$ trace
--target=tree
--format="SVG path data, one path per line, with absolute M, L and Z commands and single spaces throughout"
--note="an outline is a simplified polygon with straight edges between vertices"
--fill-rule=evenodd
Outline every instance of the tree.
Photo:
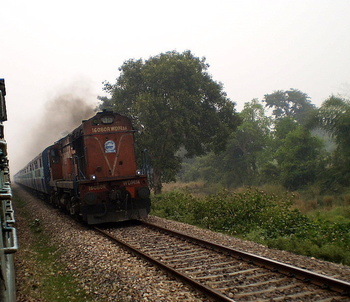
M 316 108 L 310 101 L 308 95 L 296 89 L 291 89 L 286 91 L 281 90 L 275 91 L 271 94 L 266 94 L 264 97 L 265 106 L 273 109 L 273 114 L 276 119 L 284 118 L 286 117 L 294 119 L 299 123 L 303 125 L 305 124 L 308 118 L 310 113 Z
M 336 184 L 344 187 L 350 185 L 350 106 L 350 101 L 340 97 L 332 96 L 322 104 L 315 116 L 313 125 L 316 127 L 318 126 L 327 131 L 333 138 L 336 142 L 337 146 L 332 155 L 331 161 L 328 166 L 328 178 L 326 181 L 326 187 L 336 187 Z
M 320 156 L 322 145 L 321 141 L 317 138 L 312 136 L 306 129 L 299 125 L 296 129 L 288 133 L 276 152 L 276 156 L 282 184 L 289 189 L 295 190 L 312 183 L 316 181 L 318 172 L 322 163 L 320 159 Z
M 241 112 L 240 115 L 242 122 L 238 127 L 236 132 L 232 134 L 226 151 L 223 158 L 221 168 L 226 175 L 224 175 L 223 179 L 228 179 L 225 182 L 231 186 L 248 185 L 253 185 L 257 183 L 259 176 L 259 171 L 262 155 L 267 146 L 270 136 L 271 119 L 265 115 L 265 111 L 262 105 L 255 99 L 245 104 L 244 108 Z
M 235 104 L 228 99 L 221 84 L 214 81 L 207 71 L 209 65 L 205 63 L 205 58 L 200 59 L 196 57 L 189 51 L 181 53 L 174 51 L 152 57 L 145 61 L 141 60 L 127 60 L 120 69 L 121 73 L 115 84 L 106 83 L 104 89 L 111 94 L 111 98 L 102 99 L 101 107 L 112 109 L 122 114 L 128 115 L 134 119 L 134 124 L 143 129 L 141 133 L 137 138 L 138 144 L 147 149 L 151 158 L 153 170 L 153 182 L 155 194 L 161 192 L 162 183 L 174 180 L 176 173 L 180 170 L 182 158 L 176 154 L 183 147 L 186 151 L 186 156 L 202 155 L 210 151 L 219 152 L 225 148 L 229 134 L 234 131 L 239 123 L 239 119 L 234 108 Z
M 227 187 L 236 187 L 244 185 L 254 185 L 258 183 L 260 166 L 266 159 L 265 149 L 270 138 L 271 117 L 266 117 L 264 107 L 255 99 L 245 104 L 244 108 L 239 115 L 242 122 L 235 132 L 231 133 L 226 150 L 218 154 L 211 153 L 205 156 L 199 158 L 184 167 L 182 177 L 183 180 L 194 180 L 201 179 L 208 182 L 219 183 Z
M 279 146 L 280 142 L 286 138 L 289 133 L 295 130 L 299 126 L 297 122 L 293 119 L 289 117 L 284 117 L 286 118 L 282 118 L 275 121 L 275 128 L 274 135 L 276 139 L 276 143 L 274 146 L 275 148 Z
M 326 100 L 318 110 L 317 119 L 319 125 L 333 136 L 338 144 L 344 148 L 350 148 L 350 101 L 339 97 L 332 96 Z

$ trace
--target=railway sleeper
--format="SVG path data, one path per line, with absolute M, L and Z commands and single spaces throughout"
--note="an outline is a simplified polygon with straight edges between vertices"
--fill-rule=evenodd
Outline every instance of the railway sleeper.
M 286 277 L 278 279 L 277 279 L 258 282 L 250 284 L 237 285 L 222 287 L 214 287 L 217 289 L 221 291 L 229 291 L 233 289 L 244 289 L 248 288 L 261 287 L 266 285 L 271 286 L 274 284 L 278 284 L 286 282 L 290 282 L 290 279 Z M 232 281 L 229 282 L 232 283 Z
M 299 301 L 307 300 L 315 297 L 315 293 L 313 292 L 303 292 L 301 293 L 287 295 L 279 297 L 274 297 L 273 300 L 275 302 L 281 301 L 283 302 L 290 299 L 290 300 L 294 300 L 299 299 Z M 322 299 L 318 299 L 318 297 L 315 298 L 317 298 L 317 302 L 328 302 L 345 301 L 342 298 L 338 299 L 334 297 L 326 298 Z M 269 302 L 272 300 L 270 299 L 268 299 L 266 300 L 263 301 Z
M 254 297 L 252 296 L 259 298 L 258 297 L 263 294 L 276 293 L 273 295 L 277 295 L 279 291 L 281 294 L 282 292 L 282 291 L 294 289 L 302 286 L 301 285 L 300 283 L 294 283 L 287 285 L 278 287 L 274 286 L 268 288 L 255 291 L 244 292 L 240 293 L 235 293 L 235 298 Z M 302 294 L 302 296 L 309 295 L 312 293 L 308 291 L 306 292 L 302 291 L 304 292 L 298 294 Z M 302 284 L 302 285 L 306 286 L 303 284 Z
M 179 254 L 176 252 L 172 254 L 166 255 L 159 257 L 163 260 L 171 260 L 171 262 L 181 261 L 181 260 L 185 258 L 185 259 L 188 258 L 188 260 L 194 260 L 203 259 L 207 259 L 208 255 L 203 251 L 204 252 L 194 252 L 187 254 Z M 195 255 L 197 256 L 192 256 Z M 175 257 L 177 258 L 174 258 Z
M 234 266 L 229 266 L 221 267 L 223 266 L 213 269 L 211 268 L 206 270 L 206 272 L 210 273 L 219 272 L 228 271 L 230 272 L 236 270 L 240 268 L 240 265 L 236 265 Z M 199 267 L 192 267 L 188 269 L 184 269 L 184 272 L 189 273 L 191 273 L 191 275 L 198 275 L 203 274 L 203 270 L 199 271 L 198 270 Z M 196 269 L 198 271 L 191 272 L 192 269 Z M 204 269 L 203 267 L 200 268 Z
M 246 270 L 234 272 L 228 273 L 223 274 L 213 275 L 198 277 L 195 279 L 199 280 L 203 280 L 217 278 L 228 276 L 235 276 L 243 274 L 250 274 L 255 272 L 259 270 L 259 268 L 251 268 Z M 222 282 L 222 280 L 220 281 L 215 281 L 218 282 Z M 214 280 L 213 284 L 215 282 Z

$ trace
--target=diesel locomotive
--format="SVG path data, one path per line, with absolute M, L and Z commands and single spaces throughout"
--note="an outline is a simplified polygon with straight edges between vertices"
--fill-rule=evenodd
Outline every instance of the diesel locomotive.
M 137 169 L 134 135 L 135 131 L 129 118 L 113 112 L 105 110 L 82 122 L 80 126 L 64 137 L 45 149 L 14 176 L 15 182 L 33 190 L 56 206 L 64 209 L 74 216 L 78 216 L 88 224 L 96 224 L 110 222 L 116 222 L 147 217 L 150 210 L 150 192 L 145 171 Z

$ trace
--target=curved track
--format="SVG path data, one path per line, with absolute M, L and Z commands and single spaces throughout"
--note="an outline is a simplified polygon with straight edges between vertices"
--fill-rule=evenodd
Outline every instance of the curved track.
M 142 257 L 184 281 L 216 301 L 350 301 L 350 283 L 322 275 L 286 264 L 209 242 L 141 221 L 140 225 L 119 229 L 102 230 L 100 227 L 95 229 L 140 257 Z

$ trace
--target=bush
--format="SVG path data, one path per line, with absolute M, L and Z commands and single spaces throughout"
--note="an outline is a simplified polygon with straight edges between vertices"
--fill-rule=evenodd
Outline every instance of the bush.
M 190 193 L 176 192 L 172 192 L 157 196 L 153 199 L 152 204 L 153 214 L 164 217 L 190 223 L 217 231 L 221 231 L 233 234 L 247 234 L 253 230 L 259 228 L 264 229 L 264 236 L 271 237 L 281 236 L 293 233 L 295 228 L 305 222 L 306 217 L 301 214 L 298 210 L 291 209 L 292 201 L 290 197 L 281 198 L 274 195 L 270 195 L 258 190 L 249 189 L 239 193 L 233 193 L 226 190 L 223 190 L 216 194 L 201 198 L 194 198 Z
M 189 207 L 190 209 L 192 203 L 197 201 L 191 194 L 181 192 L 174 191 L 160 195 L 155 195 L 152 199 L 152 214 L 158 216 L 179 221 L 190 223 L 192 213 L 189 212 Z
M 276 248 L 287 250 L 304 255 L 317 257 L 328 260 L 350 264 L 350 222 L 346 219 L 340 222 L 332 222 L 319 217 L 309 218 L 298 210 L 292 208 L 293 202 L 293 196 L 286 194 L 279 196 L 254 189 L 248 189 L 241 192 L 235 193 L 223 190 L 216 194 L 197 199 L 187 192 L 172 192 L 155 196 L 152 201 L 152 214 L 166 218 L 188 223 L 212 230 L 234 235 Z

